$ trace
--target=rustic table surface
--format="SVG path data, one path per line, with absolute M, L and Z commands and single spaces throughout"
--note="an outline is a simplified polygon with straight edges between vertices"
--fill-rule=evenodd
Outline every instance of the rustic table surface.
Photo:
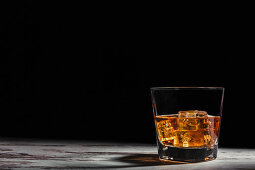
M 255 149 L 240 149 L 220 148 L 219 151 L 218 158 L 212 161 L 197 163 L 163 163 L 158 160 L 157 154 L 156 145 L 128 143 L 115 143 L 75 141 L 51 141 L 17 140 L 12 140 L 0 139 L 0 169 L 140 169 L 138 170 L 147 169 L 208 169 L 206 170 L 215 169 L 255 169 Z

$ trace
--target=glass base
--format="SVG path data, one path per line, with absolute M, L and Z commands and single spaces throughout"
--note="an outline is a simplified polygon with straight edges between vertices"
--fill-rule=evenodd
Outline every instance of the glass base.
M 158 147 L 159 159 L 162 161 L 170 161 L 189 162 L 199 162 L 213 160 L 217 158 L 217 154 L 218 148 L 219 147 L 215 146 L 212 148 L 182 148 L 167 146 L 163 146 L 159 141 L 158 143 Z

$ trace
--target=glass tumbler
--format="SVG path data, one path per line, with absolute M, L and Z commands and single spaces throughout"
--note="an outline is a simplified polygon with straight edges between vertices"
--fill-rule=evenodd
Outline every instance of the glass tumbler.
M 216 159 L 217 156 L 220 126 L 223 105 L 224 87 L 152 87 L 151 90 L 152 104 L 154 117 L 159 158 L 162 161 L 164 161 L 198 162 Z

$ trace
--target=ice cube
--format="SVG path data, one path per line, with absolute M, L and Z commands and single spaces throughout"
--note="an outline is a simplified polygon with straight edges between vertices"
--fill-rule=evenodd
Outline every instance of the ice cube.
M 207 117 L 207 115 L 208 115 L 206 111 L 193 110 L 190 110 L 186 111 L 179 111 L 178 113 L 178 117 L 183 118 L 190 118 L 203 117 Z
M 179 117 L 186 118 L 184 117 L 191 118 L 196 118 L 196 116 L 198 112 L 198 110 L 189 110 L 187 111 L 179 111 L 178 113 Z
M 179 131 L 178 134 L 177 133 L 179 139 L 178 140 L 180 141 L 179 145 L 180 143 L 181 147 L 189 147 L 189 142 L 191 141 L 191 137 L 189 133 L 190 132 L 183 131 Z
M 206 111 L 198 111 L 197 113 L 197 117 L 207 117 L 208 115 Z

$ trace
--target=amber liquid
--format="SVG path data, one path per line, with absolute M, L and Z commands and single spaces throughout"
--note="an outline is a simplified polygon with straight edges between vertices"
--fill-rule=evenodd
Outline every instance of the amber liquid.
M 203 117 L 180 117 L 177 115 L 162 115 L 160 116 L 155 116 L 155 123 L 157 131 L 158 138 L 160 142 L 161 142 L 163 146 L 182 147 L 193 147 L 197 148 L 202 147 L 212 147 L 217 144 L 218 137 L 219 131 L 220 120 L 220 116 L 212 116 L 208 115 Z

